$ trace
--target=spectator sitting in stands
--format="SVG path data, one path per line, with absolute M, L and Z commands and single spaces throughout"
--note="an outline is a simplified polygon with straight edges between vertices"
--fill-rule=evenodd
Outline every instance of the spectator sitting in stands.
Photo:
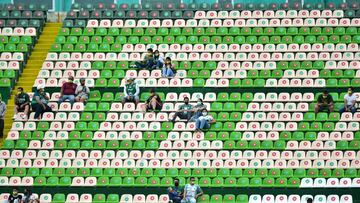
M 187 119 L 185 120 L 189 121 L 192 115 L 192 108 L 193 108 L 191 104 L 189 104 L 189 99 L 190 98 L 186 97 L 184 99 L 184 104 L 179 107 L 179 110 L 178 110 L 170 121 L 175 122 L 175 120 L 178 116 L 181 119 Z
M 152 69 L 155 64 L 154 63 L 154 55 L 152 47 L 151 49 L 150 47 L 147 51 L 147 52 L 146 56 L 145 56 L 143 61 L 138 62 L 138 61 L 133 65 L 131 67 L 139 69 Z
M 150 91 L 150 95 L 148 99 L 146 100 L 145 105 L 145 111 L 160 111 L 162 108 L 163 103 L 162 102 L 160 96 L 157 94 L 156 93 L 154 89 L 151 89 Z
M 40 116 L 45 112 L 51 112 L 52 110 L 48 105 L 49 98 L 46 93 L 45 94 L 44 88 L 41 84 L 37 87 L 37 91 L 34 93 L 33 98 L 31 103 L 32 109 L 35 113 L 34 119 L 40 119 Z
M 139 97 L 140 91 L 137 83 L 135 83 L 133 78 L 128 78 L 127 80 L 127 84 L 125 84 L 124 89 L 124 96 L 122 100 L 122 101 L 123 106 L 126 102 L 133 102 L 137 105 L 139 102 Z
M 76 102 L 80 102 L 84 103 L 88 100 L 90 91 L 89 87 L 87 87 L 85 83 L 85 79 L 83 78 L 81 78 L 80 81 L 80 85 L 78 85 L 75 91 L 76 96 L 75 99 Z
M 175 178 L 174 181 L 174 186 L 169 187 L 168 190 L 169 202 L 174 203 L 180 203 L 182 198 L 183 187 L 182 189 L 180 185 L 179 187 L 179 179 Z
M 10 203 L 21 203 L 22 201 L 22 195 L 18 194 L 18 189 L 16 188 L 14 188 L 12 192 L 13 193 L 9 195 L 7 202 Z
M 69 76 L 68 81 L 63 84 L 60 93 L 60 97 L 58 102 L 59 104 L 67 100 L 69 100 L 70 103 L 73 104 L 75 100 L 75 92 L 77 88 L 77 86 L 74 82 L 73 84 L 74 78 L 73 76 Z
M 162 76 L 165 77 L 174 77 L 175 73 L 176 73 L 174 65 L 173 65 L 170 57 L 166 57 L 165 62 L 162 69 Z
M 353 87 L 349 87 L 348 89 L 348 93 L 344 96 L 344 107 L 340 109 L 340 114 L 344 113 L 345 112 L 352 112 L 354 114 L 356 111 L 356 106 L 355 108 L 356 101 L 356 97 L 354 93 L 353 94 L 354 89 Z
M 193 177 L 190 178 L 190 183 L 185 185 L 184 189 L 183 198 L 181 202 L 182 203 L 196 203 L 198 197 L 202 195 L 203 193 L 203 192 L 200 187 L 200 186 L 195 184 L 195 178 Z
M 14 99 L 15 101 L 14 111 L 14 115 L 13 119 L 15 119 L 18 112 L 24 112 L 25 116 L 24 115 L 23 119 L 27 119 L 28 115 L 29 117 L 30 109 L 30 99 L 29 95 L 25 92 L 24 92 L 22 87 L 20 87 L 17 89 L 18 91 Z
M 195 120 L 196 124 L 195 122 L 196 130 L 197 132 L 202 131 L 204 129 L 209 129 L 211 127 L 210 125 L 216 122 L 212 116 L 210 115 L 208 115 L 208 113 L 207 109 L 203 109 L 201 114 L 202 114 L 199 118 Z
M 164 63 L 164 57 L 160 56 L 160 52 L 157 50 L 155 50 L 154 53 L 154 64 L 152 68 L 153 69 L 161 69 L 159 68 L 163 67 Z
M 24 193 L 24 195 L 22 199 L 22 203 L 39 203 L 40 201 L 33 195 L 31 190 L 27 188 L 25 188 Z
M 326 110 L 330 113 L 331 111 L 332 113 L 334 109 L 334 105 L 332 96 L 326 90 L 320 95 L 319 96 L 317 100 L 317 104 L 315 106 L 315 111 L 316 115 L 319 111 L 323 111 Z
M 205 109 L 206 109 L 206 105 L 204 103 L 203 105 L 203 100 L 200 98 L 199 98 L 196 105 L 194 106 L 193 111 L 193 115 L 190 120 L 190 122 L 195 122 L 195 120 L 199 118 L 202 114 L 202 110 Z
M 2 96 L 0 93 L 0 138 L 3 138 L 4 126 L 5 117 L 6 109 L 6 105 L 4 101 L 2 101 Z

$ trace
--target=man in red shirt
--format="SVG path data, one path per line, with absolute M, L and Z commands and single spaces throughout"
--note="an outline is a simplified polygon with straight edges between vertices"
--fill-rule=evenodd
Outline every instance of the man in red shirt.
M 73 104 L 75 100 L 75 91 L 77 87 L 78 86 L 74 83 L 73 82 L 74 78 L 75 77 L 71 76 L 68 78 L 68 82 L 65 82 L 62 86 L 60 94 L 60 97 L 58 102 L 59 104 L 67 100 L 69 100 L 70 103 Z

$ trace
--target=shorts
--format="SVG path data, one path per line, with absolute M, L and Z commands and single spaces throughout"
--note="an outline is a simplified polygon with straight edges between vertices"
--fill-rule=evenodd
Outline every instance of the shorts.
M 139 97 L 137 96 L 131 96 L 131 97 L 129 100 L 128 98 L 124 96 L 123 99 L 124 102 L 132 102 L 139 101 Z
M 29 106 L 30 109 L 30 104 L 25 105 L 23 108 L 19 107 L 23 104 L 18 104 L 15 106 L 18 106 L 18 112 L 22 112 L 25 111 L 25 107 L 28 106 Z
M 322 111 L 329 110 L 329 106 L 327 105 L 320 105 L 319 107 L 319 111 Z
M 158 104 L 156 105 L 155 109 L 153 109 L 151 105 L 147 104 L 149 105 L 146 105 L 146 109 L 147 111 L 152 110 L 155 110 L 160 111 L 162 108 L 162 106 Z
M 88 95 L 86 94 L 80 94 L 75 97 L 77 98 L 83 99 L 87 100 L 88 99 Z

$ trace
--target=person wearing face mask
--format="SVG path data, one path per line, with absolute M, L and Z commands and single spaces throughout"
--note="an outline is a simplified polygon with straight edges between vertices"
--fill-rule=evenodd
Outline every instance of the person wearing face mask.
M 183 188 L 180 186 L 179 185 L 179 179 L 175 178 L 174 181 L 174 186 L 169 187 L 168 190 L 169 202 L 172 203 L 180 203 L 182 199 L 182 192 Z
M 38 87 L 37 85 L 37 91 L 34 93 L 33 98 L 31 104 L 33 112 L 34 110 L 35 112 L 34 119 L 40 119 L 40 116 L 45 112 L 50 112 L 53 110 L 48 105 L 49 98 L 45 92 L 44 89 L 43 85 L 39 85 Z
M 15 101 L 14 110 L 14 114 L 13 119 L 15 119 L 18 112 L 24 112 L 25 116 L 23 119 L 27 119 L 28 115 L 29 117 L 30 107 L 30 99 L 29 95 L 25 92 L 24 92 L 22 87 L 20 87 L 18 88 L 18 92 L 16 95 L 14 99 Z
M 182 203 L 196 203 L 198 197 L 202 195 L 203 193 L 203 192 L 200 187 L 200 186 L 195 184 L 195 178 L 193 177 L 190 178 L 190 183 L 185 185 L 184 189 L 183 198 L 181 202 Z
M 2 101 L 2 97 L 0 93 L 0 138 L 3 138 L 4 125 L 4 121 L 6 110 L 6 106 L 5 102 Z
M 319 96 L 317 100 L 317 104 L 315 106 L 315 113 L 316 115 L 319 111 L 323 111 L 325 110 L 329 112 L 327 113 L 333 112 L 334 108 L 334 105 L 332 96 L 326 90 L 320 95 Z
M 21 203 L 22 201 L 22 195 L 18 194 L 18 189 L 16 188 L 14 188 L 12 192 L 13 193 L 9 195 L 8 200 L 7 202 L 10 203 Z
M 157 50 L 155 50 L 154 53 L 154 64 L 152 68 L 153 69 L 158 69 L 162 67 L 163 67 L 164 63 L 164 57 L 159 54 L 161 53 Z
M 85 84 L 85 80 L 86 79 L 82 78 L 80 80 L 80 85 L 78 85 L 75 91 L 76 96 L 75 99 L 76 102 L 80 102 L 84 103 L 88 100 L 90 91 L 89 86 L 88 88 Z
M 25 187 L 24 194 L 24 195 L 22 199 L 22 203 L 39 203 L 39 201 L 35 196 L 30 189 L 26 188 Z
M 190 120 L 190 122 L 195 122 L 195 120 L 199 118 L 202 114 L 202 110 L 205 109 L 206 109 L 206 105 L 204 104 L 202 99 L 200 98 L 199 98 L 196 105 L 194 106 L 193 111 L 193 115 Z
M 170 57 L 166 57 L 165 62 L 162 69 L 162 76 L 165 77 L 174 77 L 175 73 L 175 69 L 174 65 L 173 65 Z
M 181 119 L 187 119 L 185 120 L 189 121 L 192 115 L 192 110 L 193 108 L 191 104 L 189 104 L 189 99 L 190 98 L 186 97 L 184 99 L 184 104 L 179 107 L 179 109 L 174 115 L 172 119 L 170 119 L 171 122 L 175 122 L 176 118 L 179 117 Z
M 196 131 L 199 132 L 197 131 L 202 131 L 204 129 L 209 129 L 211 124 L 212 124 L 216 122 L 214 118 L 210 115 L 208 113 L 207 109 L 203 109 L 202 111 L 202 115 L 197 119 L 195 120 L 196 124 L 195 122 Z
M 344 107 L 340 109 L 340 114 L 341 114 L 345 112 L 352 112 L 354 114 L 356 111 L 357 110 L 355 106 L 356 102 L 356 96 L 353 91 L 354 91 L 354 89 L 353 87 L 349 87 L 348 89 L 348 93 L 344 96 Z
M 67 100 L 69 100 L 70 103 L 73 104 L 75 100 L 75 93 L 77 86 L 74 82 L 73 84 L 74 78 L 75 77 L 71 76 L 68 78 L 68 82 L 65 82 L 62 86 L 60 93 L 60 97 L 58 102 L 59 104 Z

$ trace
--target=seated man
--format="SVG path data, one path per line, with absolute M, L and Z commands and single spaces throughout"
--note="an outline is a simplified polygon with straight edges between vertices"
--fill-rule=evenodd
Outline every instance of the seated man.
M 146 100 L 145 105 L 145 111 L 160 111 L 162 108 L 162 104 L 163 106 L 161 99 L 159 95 L 157 94 L 156 93 L 154 89 L 151 89 L 150 91 L 150 95 L 148 99 Z
M 77 86 L 74 82 L 73 84 L 74 78 L 73 76 L 69 76 L 68 81 L 63 84 L 60 93 L 60 97 L 58 102 L 59 104 L 67 100 L 69 100 L 70 103 L 73 104 L 75 100 L 75 93 Z
M 33 98 L 31 103 L 32 109 L 35 113 L 34 119 L 38 119 L 42 118 L 40 116 L 45 112 L 50 112 L 52 111 L 51 107 L 48 106 L 49 98 L 44 90 L 44 87 L 41 85 L 40 84 L 37 88 L 37 92 L 34 93 Z
M 138 62 L 138 61 L 133 65 L 130 67 L 141 69 L 152 69 L 154 65 L 157 65 L 154 62 L 154 55 L 152 47 L 151 49 L 150 47 L 147 51 L 146 55 L 143 60 L 143 61 Z
M 344 107 L 340 109 L 340 114 L 344 113 L 345 112 L 352 112 L 354 114 L 356 111 L 357 110 L 355 106 L 356 102 L 356 97 L 354 93 L 353 94 L 354 89 L 353 87 L 349 87 L 348 89 L 348 93 L 344 96 Z
M 201 113 L 201 116 L 195 120 L 196 131 L 201 131 L 205 129 L 208 129 L 212 126 L 210 125 L 216 122 L 212 116 L 210 115 L 208 115 L 208 113 L 207 109 L 203 109 Z
M 333 112 L 334 108 L 334 104 L 332 96 L 326 90 L 320 95 L 319 96 L 317 100 L 317 104 L 315 106 L 315 110 L 314 110 L 316 114 L 320 111 L 324 111 L 325 110 L 330 113 L 331 112 Z
M 23 119 L 27 119 L 28 115 L 29 117 L 30 109 L 30 99 L 29 95 L 25 92 L 24 92 L 22 87 L 19 87 L 18 90 L 18 92 L 15 97 L 14 115 L 13 119 L 15 119 L 18 112 L 24 112 L 25 116 L 24 115 Z
M 180 106 L 178 111 L 175 114 L 172 119 L 170 119 L 171 122 L 175 122 L 176 118 L 179 117 L 181 119 L 186 119 L 188 122 L 192 115 L 192 108 L 193 108 L 191 104 L 189 104 L 189 99 L 190 98 L 186 97 L 184 99 L 184 104 Z
M 196 203 L 198 197 L 202 195 L 203 193 L 200 187 L 200 186 L 195 184 L 195 179 L 196 178 L 192 177 L 190 179 L 190 184 L 186 184 L 184 188 L 183 198 L 181 202 L 182 203 Z
M 128 78 L 127 80 L 127 84 L 125 84 L 124 91 L 124 96 L 122 100 L 122 101 L 123 106 L 126 102 L 134 102 L 136 106 L 139 102 L 139 97 L 140 91 L 137 83 L 135 83 L 133 78 Z
M 75 100 L 76 102 L 80 102 L 85 103 L 89 97 L 90 89 L 85 84 L 85 80 L 86 79 L 82 78 L 80 80 L 80 84 L 81 85 L 77 86 L 75 93 L 76 95 Z
M 174 186 L 169 187 L 168 190 L 169 202 L 174 203 L 180 203 L 182 198 L 182 190 L 183 190 L 179 185 L 179 179 L 175 178 L 174 181 Z

